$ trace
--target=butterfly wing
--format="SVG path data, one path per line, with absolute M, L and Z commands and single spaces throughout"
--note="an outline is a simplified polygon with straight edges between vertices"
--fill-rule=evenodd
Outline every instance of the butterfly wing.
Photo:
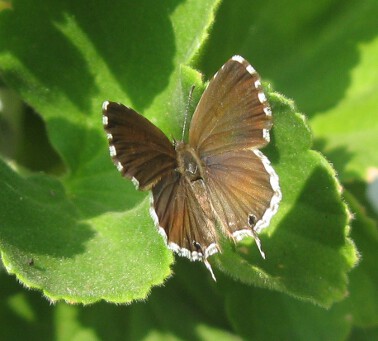
M 189 134 L 189 144 L 197 150 L 198 154 L 204 157 L 233 150 L 264 147 L 269 141 L 269 130 L 272 125 L 271 111 L 261 87 L 260 77 L 249 63 L 243 57 L 235 56 L 228 60 L 215 75 L 204 92 L 196 109 L 192 119 Z
M 259 76 L 250 64 L 240 56 L 234 56 L 220 69 L 210 82 L 201 99 L 193 116 L 189 133 L 190 145 L 196 150 L 204 165 L 205 173 L 205 180 L 211 201 L 222 229 L 227 234 L 238 240 L 246 236 L 253 236 L 259 244 L 256 234 L 269 224 L 272 217 L 276 212 L 282 196 L 279 185 L 278 177 L 267 158 L 257 149 L 266 145 L 269 141 L 269 130 L 272 125 L 271 110 L 262 89 Z
M 204 261 L 206 265 L 214 277 L 207 258 L 218 251 L 215 224 L 215 219 L 206 188 L 202 180 L 195 181 L 191 181 L 185 176 L 175 171 L 173 171 L 164 177 L 152 189 L 152 200 L 150 212 L 160 232 L 166 239 L 168 247 L 181 256 L 188 258 L 193 261 L 197 260 Z
M 227 234 L 238 240 L 246 236 L 253 236 L 269 225 L 271 219 L 277 211 L 281 196 L 279 185 L 278 177 L 267 158 L 259 150 L 240 150 L 216 155 L 212 157 L 208 157 L 206 165 L 206 181 L 211 201 L 222 227 Z
M 155 184 L 166 174 L 176 167 L 176 153 L 173 146 L 161 130 L 155 126 L 145 118 L 133 110 L 121 104 L 106 101 L 103 105 L 103 124 L 108 136 L 110 154 L 119 171 L 126 177 L 132 179 L 135 184 L 142 190 L 150 189 Z

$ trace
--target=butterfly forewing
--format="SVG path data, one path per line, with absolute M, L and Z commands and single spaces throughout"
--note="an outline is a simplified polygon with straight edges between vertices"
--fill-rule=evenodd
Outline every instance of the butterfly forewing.
M 265 96 L 262 90 L 259 76 L 249 63 L 239 56 L 234 56 L 219 70 L 210 82 L 203 94 L 192 118 L 189 135 L 189 143 L 203 156 L 241 149 L 262 147 L 269 142 L 269 130 L 272 125 L 271 112 Z
M 159 181 L 159 179 L 176 167 L 176 153 L 173 146 L 162 131 L 132 109 L 120 104 L 112 102 L 104 102 L 103 107 L 103 123 L 108 136 L 110 153 L 115 164 L 120 172 L 125 176 L 133 180 L 142 190 L 150 188 Z

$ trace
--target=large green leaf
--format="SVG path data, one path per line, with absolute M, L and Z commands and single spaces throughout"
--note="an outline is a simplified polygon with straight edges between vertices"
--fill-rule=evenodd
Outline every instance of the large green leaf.
M 3 261 L 9 272 L 16 273 L 18 277 L 25 285 L 43 289 L 46 296 L 53 300 L 63 298 L 69 301 L 91 302 L 103 298 L 111 301 L 122 302 L 145 297 L 152 285 L 159 284 L 169 273 L 169 264 L 173 261 L 170 253 L 166 251 L 164 243 L 153 231 L 149 217 L 144 212 L 149 209 L 147 199 L 124 213 L 100 213 L 97 217 L 85 218 L 60 182 L 46 176 L 33 176 L 22 179 L 1 161 L 0 166 L 2 196 L 0 197 L 1 207 L 1 227 L 0 231 Z M 81 198 L 88 199 L 84 194 Z
M 176 135 L 182 120 L 182 97 L 188 93 L 190 85 L 199 81 L 198 74 L 181 68 L 181 64 L 188 63 L 206 37 L 218 1 L 201 1 L 188 2 L 172 1 L 168 4 L 156 3 L 152 7 L 150 1 L 109 3 L 104 1 L 88 4 L 71 1 L 34 2 L 22 1 L 13 4 L 11 9 L 0 12 L 0 55 L 1 73 L 7 83 L 17 90 L 25 101 L 40 113 L 46 123 L 49 138 L 66 165 L 67 172 L 64 178 L 57 179 L 44 175 L 21 176 L 2 162 L 0 167 L 1 207 L 0 242 L 3 260 L 9 272 L 14 273 L 27 286 L 41 288 L 48 298 L 87 303 L 103 299 L 116 302 L 125 302 L 146 296 L 152 285 L 161 284 L 170 273 L 170 265 L 173 259 L 153 225 L 147 213 L 149 204 L 145 195 L 135 191 L 132 185 L 119 176 L 110 161 L 101 121 L 101 103 L 107 99 L 121 101 L 133 106 L 155 121 L 158 116 L 161 129 Z M 186 13 L 193 13 L 189 21 Z

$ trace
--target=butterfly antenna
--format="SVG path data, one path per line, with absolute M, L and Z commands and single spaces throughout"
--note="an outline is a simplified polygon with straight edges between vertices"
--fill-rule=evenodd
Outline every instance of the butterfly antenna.
M 192 97 L 193 92 L 195 87 L 195 85 L 192 85 L 192 86 L 189 93 L 188 100 L 184 116 L 184 121 L 182 133 L 182 137 L 181 141 L 184 141 L 184 138 L 186 130 L 187 121 L 188 115 L 190 104 Z

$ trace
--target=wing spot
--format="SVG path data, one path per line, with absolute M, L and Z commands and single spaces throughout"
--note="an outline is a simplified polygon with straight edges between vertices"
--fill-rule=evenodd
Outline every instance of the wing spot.
M 104 126 L 106 127 L 108 124 L 108 117 L 104 115 L 103 114 L 102 121 Z
M 256 80 L 254 84 L 254 85 L 256 89 L 261 87 L 261 83 L 260 80 Z

